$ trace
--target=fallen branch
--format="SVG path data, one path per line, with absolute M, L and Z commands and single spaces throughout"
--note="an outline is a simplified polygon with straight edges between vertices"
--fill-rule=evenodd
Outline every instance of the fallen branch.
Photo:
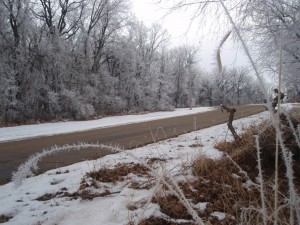
M 223 109 L 230 113 L 229 116 L 229 120 L 227 124 L 229 129 L 231 132 L 235 140 L 239 139 L 239 137 L 235 131 L 235 130 L 232 124 L 234 118 L 234 114 L 236 111 L 236 109 L 234 108 L 230 108 L 225 105 L 221 104 L 220 106 L 223 113 Z

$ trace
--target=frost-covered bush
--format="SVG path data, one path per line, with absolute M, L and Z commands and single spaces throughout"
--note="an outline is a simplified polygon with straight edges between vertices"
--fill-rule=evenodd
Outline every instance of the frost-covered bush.
M 60 113 L 66 117 L 71 117 L 75 119 L 87 119 L 91 117 L 95 114 L 95 110 L 92 104 L 84 103 L 81 97 L 74 91 L 64 91 L 60 97 L 60 102 L 58 103 L 62 106 L 61 107 L 62 112 Z
M 91 118 L 94 114 L 95 116 L 95 111 L 94 107 L 90 104 L 79 104 L 77 110 L 76 119 L 86 119 Z
M 106 96 L 103 98 L 102 105 L 102 109 L 105 114 L 112 114 L 116 113 L 121 112 L 128 107 L 125 100 L 118 96 Z

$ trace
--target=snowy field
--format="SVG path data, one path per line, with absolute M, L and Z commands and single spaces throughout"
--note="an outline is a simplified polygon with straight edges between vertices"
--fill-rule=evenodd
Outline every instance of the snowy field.
M 74 121 L 64 122 L 48 123 L 28 125 L 11 127 L 6 127 L 0 128 L 0 142 L 16 140 L 20 139 L 31 138 L 41 136 L 49 136 L 58 134 L 69 133 L 77 131 L 81 131 L 113 126 L 144 122 L 154 120 L 186 115 L 209 111 L 214 110 L 216 107 L 199 107 L 191 109 L 185 108 L 177 109 L 173 111 L 163 112 L 158 112 L 139 115 L 130 115 L 122 116 L 106 117 L 101 119 L 85 121 Z
M 64 192 L 73 193 L 78 192 L 82 180 L 88 172 L 96 171 L 102 168 L 113 168 L 120 165 L 133 163 L 142 164 L 148 163 L 152 159 L 158 159 L 150 166 L 157 175 L 169 173 L 173 175 L 176 181 L 189 179 L 190 180 L 196 179 L 188 168 L 196 157 L 200 155 L 206 155 L 212 158 L 219 158 L 223 154 L 213 147 L 216 143 L 225 139 L 232 140 L 232 138 L 226 124 L 222 124 L 198 131 L 182 135 L 176 138 L 171 139 L 159 142 L 129 151 L 124 151 L 95 160 L 82 162 L 65 167 L 49 171 L 43 174 L 25 179 L 22 184 L 18 186 L 12 182 L 5 185 L 0 186 L 0 216 L 3 215 L 12 218 L 4 224 L 11 225 L 80 225 L 85 224 L 94 225 L 98 224 L 109 225 L 124 225 L 134 221 L 138 221 L 143 218 L 147 218 L 151 216 L 162 216 L 159 206 L 153 203 L 149 202 L 156 191 L 156 179 L 149 180 L 148 176 L 138 176 L 132 173 L 128 174 L 124 180 L 111 183 L 107 182 L 99 182 L 98 187 L 90 190 L 99 193 L 111 193 L 102 197 L 97 197 L 91 200 L 85 200 L 62 195 Z M 242 119 L 235 120 L 233 124 L 238 133 L 242 132 L 245 128 L 254 123 L 258 123 L 262 120 L 268 117 L 268 111 Z M 144 188 L 136 189 L 132 188 L 133 184 L 145 184 L 153 182 L 153 186 L 149 189 Z M 192 205 L 194 209 L 205 208 L 205 203 L 201 202 Z M 42 201 L 37 199 L 43 196 L 51 196 L 52 193 L 54 197 Z M 129 206 L 135 206 L 133 209 Z M 33 125 L 38 126 L 42 127 L 42 125 Z

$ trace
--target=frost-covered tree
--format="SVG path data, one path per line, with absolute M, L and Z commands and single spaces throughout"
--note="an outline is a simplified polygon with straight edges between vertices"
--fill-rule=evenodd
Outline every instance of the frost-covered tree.
M 136 55 L 136 69 L 134 78 L 136 82 L 135 81 L 136 88 L 134 96 L 135 104 L 139 107 L 150 110 L 156 108 L 158 98 L 159 86 L 160 88 L 159 82 L 163 80 L 158 80 L 162 78 L 161 73 L 166 71 L 161 70 L 160 64 L 166 62 L 163 62 L 164 56 L 162 57 L 163 52 L 162 50 L 166 43 L 168 38 L 166 31 L 158 24 L 154 24 L 150 27 L 146 27 L 145 25 L 140 22 L 133 22 L 129 31 L 130 35 L 130 40 L 134 47 L 134 51 Z
M 200 79 L 198 92 L 197 95 L 198 100 L 201 105 L 208 105 L 210 106 L 223 104 L 234 105 L 244 104 L 263 103 L 264 98 L 258 82 L 253 77 L 245 67 L 237 68 L 227 68 L 225 67 L 222 74 L 217 73 L 203 73 Z
M 32 6 L 32 11 L 35 17 L 40 20 L 40 22 L 43 26 L 47 27 L 47 33 L 53 37 L 53 38 L 57 35 L 64 38 L 64 39 L 68 39 L 75 35 L 80 28 L 79 23 L 80 22 L 85 4 L 84 0 L 60 0 L 56 1 L 52 0 L 34 0 Z
M 173 78 L 173 82 L 174 88 L 173 93 L 174 103 L 175 107 L 184 107 L 189 105 L 189 96 L 193 97 L 191 92 L 192 92 L 193 82 L 196 75 L 194 68 L 196 60 L 196 55 L 197 51 L 195 47 L 189 46 L 179 46 L 171 50 L 172 59 Z
M 300 2 L 297 0 L 259 1 L 241 1 L 239 5 L 240 10 L 241 13 L 238 21 L 243 31 L 249 38 L 253 40 L 253 49 L 255 49 L 261 66 L 264 70 L 268 70 L 272 73 L 278 73 L 279 52 L 280 46 L 281 32 L 283 37 L 284 62 L 283 64 L 284 74 L 283 79 L 285 88 L 295 95 L 300 88 L 299 84 L 300 82 L 299 68 L 300 70 Z
M 194 47 L 184 46 L 170 47 L 168 41 L 169 36 L 165 30 L 158 24 L 147 26 L 130 15 L 129 0 L 30 0 L 0 0 L 0 119 L 1 123 L 20 123 L 30 120 L 39 120 L 46 121 L 54 119 L 87 119 L 98 115 L 118 113 L 125 111 L 148 110 L 164 110 L 176 107 L 186 107 L 195 104 L 202 105 L 206 104 L 213 105 L 224 101 L 223 97 L 235 104 L 239 98 L 243 102 L 247 102 L 247 96 L 242 93 L 238 93 L 239 97 L 226 93 L 229 88 L 233 89 L 234 85 L 226 75 L 226 79 L 217 79 L 217 75 L 209 75 L 210 79 L 200 75 L 201 71 L 197 66 L 196 51 Z
M 207 106 L 205 105 L 212 106 L 214 105 L 213 89 L 214 89 L 212 74 L 207 72 L 204 72 L 201 77 L 201 83 L 198 89 L 198 93 L 197 95 L 199 104 L 202 105 Z

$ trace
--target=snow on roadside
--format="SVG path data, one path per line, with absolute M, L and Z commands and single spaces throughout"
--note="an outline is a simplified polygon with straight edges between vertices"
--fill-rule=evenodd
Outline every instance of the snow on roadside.
M 160 159 L 158 163 L 151 165 L 158 173 L 162 173 L 162 169 L 168 170 L 177 180 L 189 177 L 192 179 L 192 174 L 182 168 L 192 164 L 193 160 L 200 154 L 204 154 L 212 158 L 219 158 L 223 154 L 214 148 L 215 143 L 225 139 L 232 140 L 226 124 L 222 124 L 213 127 L 182 135 L 176 138 L 162 141 L 129 151 L 125 151 L 117 154 L 109 155 L 96 160 L 81 162 L 65 167 L 52 170 L 40 175 L 26 179 L 21 186 L 17 187 L 13 183 L 9 183 L 0 187 L 0 215 L 4 215 L 12 217 L 5 225 L 30 225 L 35 224 L 52 225 L 56 224 L 63 225 L 99 224 L 114 225 L 126 224 L 132 220 L 146 218 L 152 215 L 160 215 L 159 206 L 151 202 L 145 210 L 145 204 L 153 194 L 155 188 L 145 189 L 136 189 L 130 188 L 130 182 L 143 182 L 145 178 L 137 176 L 128 175 L 128 180 L 121 181 L 111 184 L 103 183 L 99 189 L 103 191 L 108 190 L 114 194 L 103 197 L 98 197 L 91 200 L 74 199 L 66 197 L 58 197 L 52 198 L 46 201 L 38 201 L 37 198 L 47 194 L 53 194 L 66 190 L 70 193 L 77 192 L 79 188 L 81 180 L 87 172 L 95 171 L 101 168 L 112 168 L 120 164 L 139 163 L 139 160 L 146 161 L 153 158 Z M 239 132 L 253 123 L 257 123 L 267 116 L 267 111 L 250 117 L 234 121 L 233 124 Z M 132 211 L 128 210 L 128 206 L 132 204 L 140 204 L 141 207 Z M 199 205 L 195 205 L 195 208 L 199 207 Z M 131 156 L 134 155 L 135 159 Z
M 186 108 L 176 109 L 173 111 L 161 112 L 157 112 L 139 115 L 130 115 L 120 116 L 106 117 L 101 119 L 85 121 L 75 121 L 61 122 L 27 125 L 11 127 L 6 127 L 0 128 L 0 142 L 16 140 L 27 138 L 31 138 L 41 136 L 49 136 L 58 134 L 69 133 L 78 131 L 82 131 L 100 128 L 106 127 L 110 127 L 120 125 L 144 122 L 148 121 L 161 119 L 174 117 L 187 115 L 210 111 L 215 109 L 215 107 L 196 107 L 191 110 Z

